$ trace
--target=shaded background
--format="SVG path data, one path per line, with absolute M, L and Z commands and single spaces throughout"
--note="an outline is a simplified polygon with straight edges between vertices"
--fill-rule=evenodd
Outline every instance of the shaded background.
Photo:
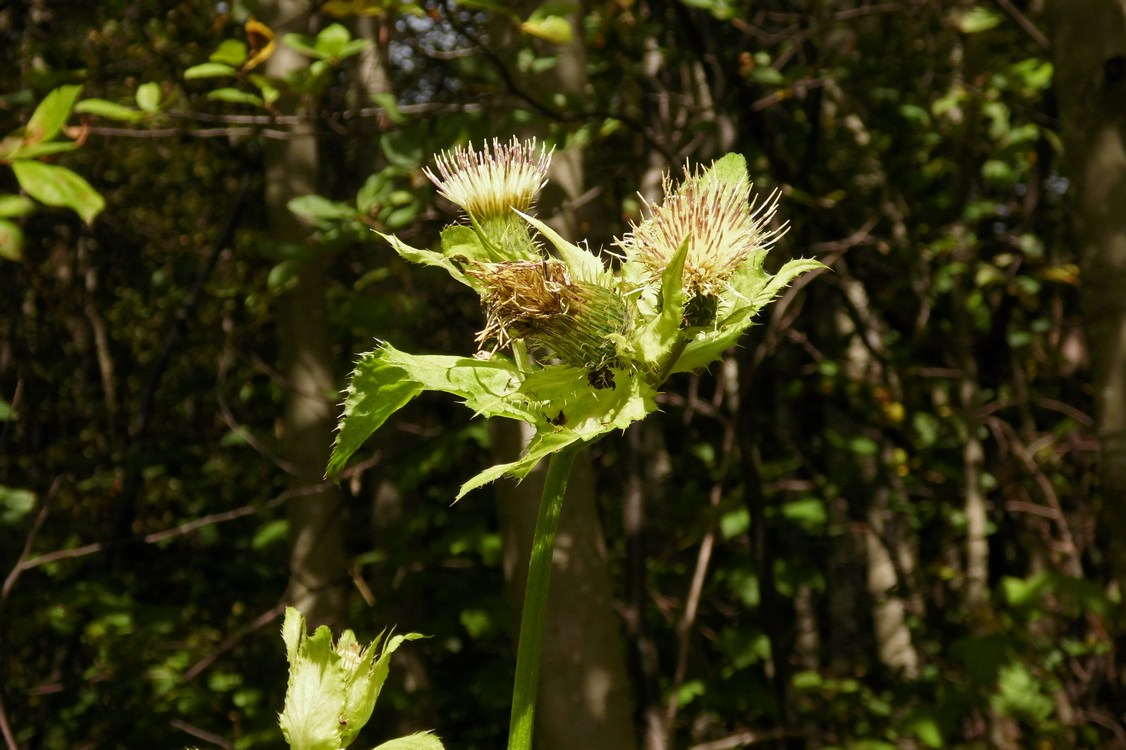
M 519 448 L 519 432 L 485 424 L 445 397 L 421 397 L 377 434 L 338 488 L 321 480 L 347 368 L 378 337 L 412 352 L 468 354 L 483 320 L 475 298 L 438 271 L 404 265 L 370 230 L 393 231 L 413 246 L 432 246 L 455 214 L 420 173 L 436 152 L 472 138 L 538 137 L 557 149 L 539 213 L 570 238 L 606 248 L 660 191 L 661 175 L 735 151 L 745 155 L 758 190 L 780 189 L 790 230 L 767 263 L 816 256 L 831 268 L 789 290 L 720 366 L 670 383 L 658 416 L 595 445 L 580 464 L 561 534 L 540 706 L 541 748 L 1126 748 L 1118 583 L 1126 573 L 1126 403 L 1123 94 L 1126 89 L 1126 23 L 1121 2 L 1008 0 L 713 0 L 521 3 L 275 2 L 251 4 L 125 0 L 80 4 L 42 0 L 0 8 L 0 131 L 20 128 L 41 98 L 61 83 L 130 107 L 141 83 L 160 84 L 160 110 L 127 123 L 83 113 L 69 119 L 82 148 L 48 159 L 84 175 L 108 203 L 91 227 L 66 210 L 43 208 L 23 219 L 23 259 L 0 264 L 0 571 L 0 687 L 6 741 L 21 748 L 277 747 L 286 670 L 278 628 L 285 603 L 368 639 L 387 626 L 433 635 L 396 653 L 391 680 L 357 748 L 433 727 L 451 748 L 500 748 L 506 735 L 518 600 L 537 483 L 496 484 L 450 507 L 459 482 Z M 266 62 L 223 78 L 184 76 L 232 39 L 261 50 L 271 32 L 280 43 Z M 280 44 L 287 31 L 313 36 L 339 22 L 357 53 Z M 18 191 L 11 169 L 0 163 L 0 190 Z

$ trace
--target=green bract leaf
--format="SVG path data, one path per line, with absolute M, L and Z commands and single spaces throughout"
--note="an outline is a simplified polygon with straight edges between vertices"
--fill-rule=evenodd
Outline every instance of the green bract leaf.
M 29 145 L 52 139 L 58 134 L 70 113 L 82 87 L 77 85 L 70 85 L 57 88 L 48 94 L 38 106 L 29 121 L 24 131 L 24 143 Z
M 824 264 L 812 259 L 797 259 L 786 263 L 776 276 L 770 277 L 760 269 L 751 267 L 740 272 L 732 281 L 740 296 L 733 311 L 712 330 L 698 333 L 689 343 L 673 368 L 671 373 L 688 372 L 707 366 L 721 357 L 723 352 L 735 344 L 742 333 L 754 323 L 754 317 L 760 309 L 771 301 L 789 284 L 799 276 L 810 271 L 825 268 Z
M 103 99 L 92 98 L 79 101 L 74 108 L 74 112 L 94 115 L 121 122 L 134 122 L 144 118 L 146 113 Z
M 393 235 L 379 233 L 401 257 L 411 262 L 426 265 L 439 267 L 445 270 L 456 280 L 476 290 L 477 285 L 462 273 L 460 269 L 452 262 L 450 257 L 434 251 L 420 249 L 412 247 L 402 242 Z M 443 244 L 445 236 L 448 229 L 443 232 Z
M 543 222 L 520 211 L 514 211 L 523 218 L 553 244 L 558 251 L 561 258 L 567 266 L 572 281 L 578 281 L 606 286 L 609 282 L 609 274 L 598 257 L 574 244 L 569 242 Z
M 105 205 L 103 198 L 80 176 L 66 168 L 27 160 L 17 160 L 12 163 L 12 167 L 22 188 L 35 199 L 47 205 L 72 208 L 89 224 L 103 209 Z
M 450 259 L 461 259 L 482 262 L 491 262 L 495 260 L 476 230 L 469 226 L 461 225 L 452 225 L 443 229 L 440 236 L 443 256 Z
M 334 645 L 331 632 L 326 626 L 319 627 L 311 636 L 307 635 L 304 617 L 295 609 L 287 608 L 282 630 L 290 671 L 284 711 L 279 717 L 284 736 L 294 750 L 339 750 L 350 744 L 369 719 L 389 670 L 390 658 L 402 642 L 421 638 L 416 634 L 396 636 L 385 641 L 381 652 L 376 651 L 383 638 L 382 634 L 366 647 L 361 647 L 351 630 L 345 630 Z
M 444 750 L 444 747 L 440 740 L 430 732 L 424 732 L 411 735 L 386 742 L 373 749 L 375 750 Z
M 690 238 L 686 238 L 681 244 L 662 274 L 658 300 L 656 306 L 659 312 L 638 328 L 632 346 L 634 359 L 651 363 L 662 362 L 670 353 L 680 337 L 686 299 L 683 287 L 683 269 L 689 246 Z
M 756 311 L 774 299 L 788 285 L 805 273 L 826 268 L 825 264 L 813 259 L 796 259 L 788 262 L 770 280 L 752 300 L 752 304 Z

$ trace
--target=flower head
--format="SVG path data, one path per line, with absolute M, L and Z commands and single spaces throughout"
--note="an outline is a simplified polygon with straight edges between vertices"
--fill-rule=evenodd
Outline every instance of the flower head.
M 486 327 L 477 335 L 478 343 L 482 345 L 491 340 L 499 347 L 506 347 L 515 339 L 525 339 L 534 347 L 548 350 L 570 365 L 583 368 L 589 373 L 602 372 L 617 364 L 613 336 L 622 333 L 627 321 L 625 303 L 614 291 L 601 286 L 572 280 L 564 262 L 557 259 L 546 259 L 539 261 L 514 261 L 498 263 L 481 263 L 466 272 L 483 283 L 485 290 L 481 298 L 487 311 Z
M 471 218 L 479 222 L 494 218 L 510 216 L 512 207 L 526 212 L 533 206 L 536 196 L 545 183 L 552 152 L 541 146 L 537 148 L 535 139 L 523 143 L 514 136 L 507 144 L 493 138 L 491 149 L 486 141 L 478 152 L 472 146 L 455 148 L 452 152 L 444 152 L 436 157 L 437 175 L 428 169 L 424 170 L 428 178 L 436 185 L 443 196 L 465 210 Z
M 773 192 L 756 209 L 757 197 L 748 204 L 748 195 L 752 186 L 743 171 L 734 179 L 698 170 L 690 174 L 677 189 L 667 174 L 664 181 L 664 202 L 656 205 L 644 201 L 650 217 L 632 226 L 632 231 L 616 242 L 628 259 L 643 264 L 652 279 L 658 279 L 677 251 L 686 240 L 689 244 L 685 261 L 683 282 L 689 298 L 713 296 L 724 289 L 731 276 L 756 253 L 768 249 L 788 228 L 768 229 L 778 204 L 778 191 Z

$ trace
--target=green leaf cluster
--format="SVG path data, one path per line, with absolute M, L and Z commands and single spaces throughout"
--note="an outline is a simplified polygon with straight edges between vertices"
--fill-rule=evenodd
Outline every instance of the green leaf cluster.
M 53 90 L 41 101 L 24 127 L 12 132 L 0 141 L 0 162 L 10 166 L 22 190 L 39 202 L 48 206 L 71 208 L 89 225 L 105 207 L 104 199 L 85 179 L 68 168 L 39 161 L 45 157 L 78 149 L 78 142 L 58 139 L 81 91 L 82 86 L 66 85 Z M 19 195 L 0 195 L 0 257 L 15 260 L 20 258 L 23 239 L 21 228 L 11 220 L 24 216 L 34 208 L 34 204 Z

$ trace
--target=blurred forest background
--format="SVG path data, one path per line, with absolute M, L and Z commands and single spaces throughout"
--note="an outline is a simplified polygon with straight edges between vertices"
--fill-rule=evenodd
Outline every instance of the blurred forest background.
M 282 747 L 276 721 L 287 679 L 279 619 L 285 603 L 367 640 L 388 625 L 433 636 L 403 647 L 361 746 L 432 727 L 452 750 L 501 748 L 506 733 L 522 572 L 538 488 L 501 482 L 450 506 L 460 482 L 519 448 L 519 432 L 486 424 L 446 398 L 422 397 L 379 433 L 337 486 L 322 480 L 345 377 L 356 355 L 381 339 L 418 353 L 470 354 L 483 319 L 476 299 L 442 273 L 402 263 L 371 229 L 429 248 L 455 213 L 420 172 L 442 148 L 515 134 L 555 145 L 552 174 L 538 213 L 570 238 L 606 248 L 660 191 L 662 174 L 739 151 L 761 190 L 780 189 L 790 230 L 767 263 L 814 256 L 830 267 L 791 288 L 713 372 L 675 378 L 662 400 L 663 414 L 597 444 L 578 465 L 557 555 L 540 702 L 540 747 L 633 750 L 772 748 L 1126 748 L 1120 589 L 1126 573 L 1126 199 L 1126 3 L 1116 0 L 625 0 L 567 2 L 110 0 L 83 3 L 36 0 L 0 6 L 0 136 L 0 311 L 0 729 L 9 748 Z M 66 123 L 29 117 L 52 90 Z

